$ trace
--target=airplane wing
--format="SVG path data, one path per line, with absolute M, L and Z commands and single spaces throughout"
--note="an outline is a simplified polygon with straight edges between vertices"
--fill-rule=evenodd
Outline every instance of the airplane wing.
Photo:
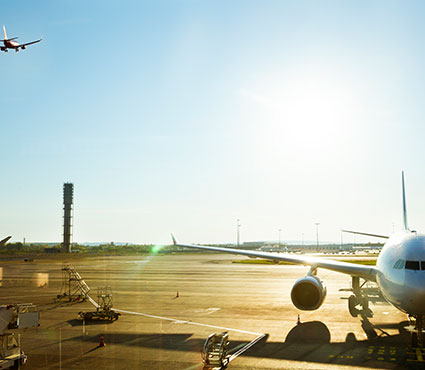
M 43 40 L 41 39 L 34 41 L 28 43 L 22 44 L 19 45 L 20 48 L 23 47 L 33 44 L 37 43 Z
M 322 268 L 358 277 L 371 281 L 376 281 L 377 269 L 373 266 L 368 266 L 351 263 L 343 262 L 317 257 L 294 255 L 257 251 L 246 250 L 227 248 L 196 245 L 189 245 L 177 243 L 174 235 L 172 235 L 173 243 L 175 246 L 208 250 L 213 251 L 247 256 L 254 258 L 261 258 L 269 260 L 289 262 L 289 263 L 305 265 L 317 268 Z
M 4 239 L 0 241 L 0 246 L 4 246 L 7 242 L 7 241 L 11 239 L 11 236 L 9 236 Z

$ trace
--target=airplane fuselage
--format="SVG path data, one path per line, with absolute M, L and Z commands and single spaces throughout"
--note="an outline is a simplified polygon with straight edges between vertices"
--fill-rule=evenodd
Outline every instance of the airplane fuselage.
M 425 316 L 425 235 L 416 234 L 415 232 L 406 231 L 401 233 L 393 234 L 385 244 L 377 260 L 377 274 L 376 279 L 378 284 L 385 299 L 400 310 L 409 314 L 416 316 Z
M 4 43 L 4 47 L 11 49 L 15 49 L 19 47 L 20 44 L 19 43 L 15 41 L 10 41 L 9 40 L 2 42 Z

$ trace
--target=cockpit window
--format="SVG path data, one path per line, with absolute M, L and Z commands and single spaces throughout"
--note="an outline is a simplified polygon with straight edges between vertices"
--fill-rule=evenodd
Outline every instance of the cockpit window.
M 406 261 L 405 268 L 405 269 L 414 270 L 420 270 L 419 261 Z
M 397 260 L 393 267 L 395 269 L 403 269 L 404 267 L 405 261 L 401 259 Z

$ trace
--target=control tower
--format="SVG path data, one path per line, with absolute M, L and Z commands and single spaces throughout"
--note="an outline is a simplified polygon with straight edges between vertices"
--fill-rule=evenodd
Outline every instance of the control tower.
M 64 212 L 63 219 L 64 219 L 63 224 L 63 234 L 62 253 L 70 253 L 71 251 L 72 230 L 73 204 L 73 183 L 65 183 L 63 186 L 63 208 Z

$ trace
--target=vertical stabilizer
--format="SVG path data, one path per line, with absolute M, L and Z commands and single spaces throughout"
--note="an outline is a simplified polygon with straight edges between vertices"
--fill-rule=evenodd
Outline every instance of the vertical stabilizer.
M 7 40 L 7 36 L 5 27 L 3 24 L 3 27 L 4 39 Z
M 404 175 L 404 171 L 402 171 L 402 193 L 403 211 L 403 216 L 404 228 L 405 230 L 409 230 L 407 220 L 406 200 L 405 193 L 405 188 Z

